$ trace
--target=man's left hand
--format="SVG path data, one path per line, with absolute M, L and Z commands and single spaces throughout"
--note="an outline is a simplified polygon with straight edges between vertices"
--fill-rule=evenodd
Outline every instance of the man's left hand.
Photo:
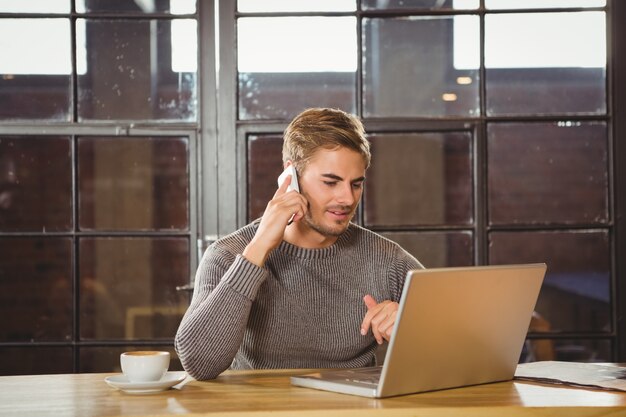
M 396 319 L 399 303 L 388 300 L 386 300 L 379 303 L 370 295 L 365 295 L 363 299 L 368 309 L 361 325 L 361 334 L 366 335 L 370 328 L 378 344 L 383 344 L 383 339 L 389 341 L 391 336 Z

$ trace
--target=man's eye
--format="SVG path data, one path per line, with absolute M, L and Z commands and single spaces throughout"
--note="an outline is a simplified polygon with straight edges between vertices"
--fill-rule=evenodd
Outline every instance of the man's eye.
M 361 182 L 359 183 L 354 183 L 352 184 L 353 188 L 357 189 L 361 189 L 363 187 L 363 183 Z
M 332 186 L 331 187 L 336 185 L 338 183 L 335 181 L 324 181 L 324 184 L 328 186 Z

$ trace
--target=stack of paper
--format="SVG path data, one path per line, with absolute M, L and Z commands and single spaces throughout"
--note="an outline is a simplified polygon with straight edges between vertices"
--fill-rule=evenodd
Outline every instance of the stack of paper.
M 515 375 L 515 379 L 531 380 L 537 382 L 562 384 L 566 385 L 599 388 L 613 390 L 626 391 L 626 367 L 613 364 L 583 363 L 573 362 L 546 361 L 527 363 L 518 365 Z

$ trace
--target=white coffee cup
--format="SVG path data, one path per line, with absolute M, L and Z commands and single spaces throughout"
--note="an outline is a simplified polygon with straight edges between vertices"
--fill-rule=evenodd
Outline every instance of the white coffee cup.
M 166 373 L 169 367 L 170 357 L 169 352 L 163 351 L 133 351 L 122 353 L 120 357 L 121 368 L 123 373 L 130 382 L 148 382 L 159 381 Z

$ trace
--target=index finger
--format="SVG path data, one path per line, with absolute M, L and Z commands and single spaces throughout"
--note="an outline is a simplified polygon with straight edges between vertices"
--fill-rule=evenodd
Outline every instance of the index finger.
M 279 196 L 285 194 L 287 189 L 291 183 L 292 177 L 291 175 L 287 175 L 282 183 L 277 190 L 274 195 L 274 198 Z
M 378 312 L 381 308 L 377 306 L 374 307 L 370 308 L 366 314 L 365 315 L 361 325 L 361 334 L 364 335 L 369 331 L 371 324 L 371 322 L 374 317 Z

